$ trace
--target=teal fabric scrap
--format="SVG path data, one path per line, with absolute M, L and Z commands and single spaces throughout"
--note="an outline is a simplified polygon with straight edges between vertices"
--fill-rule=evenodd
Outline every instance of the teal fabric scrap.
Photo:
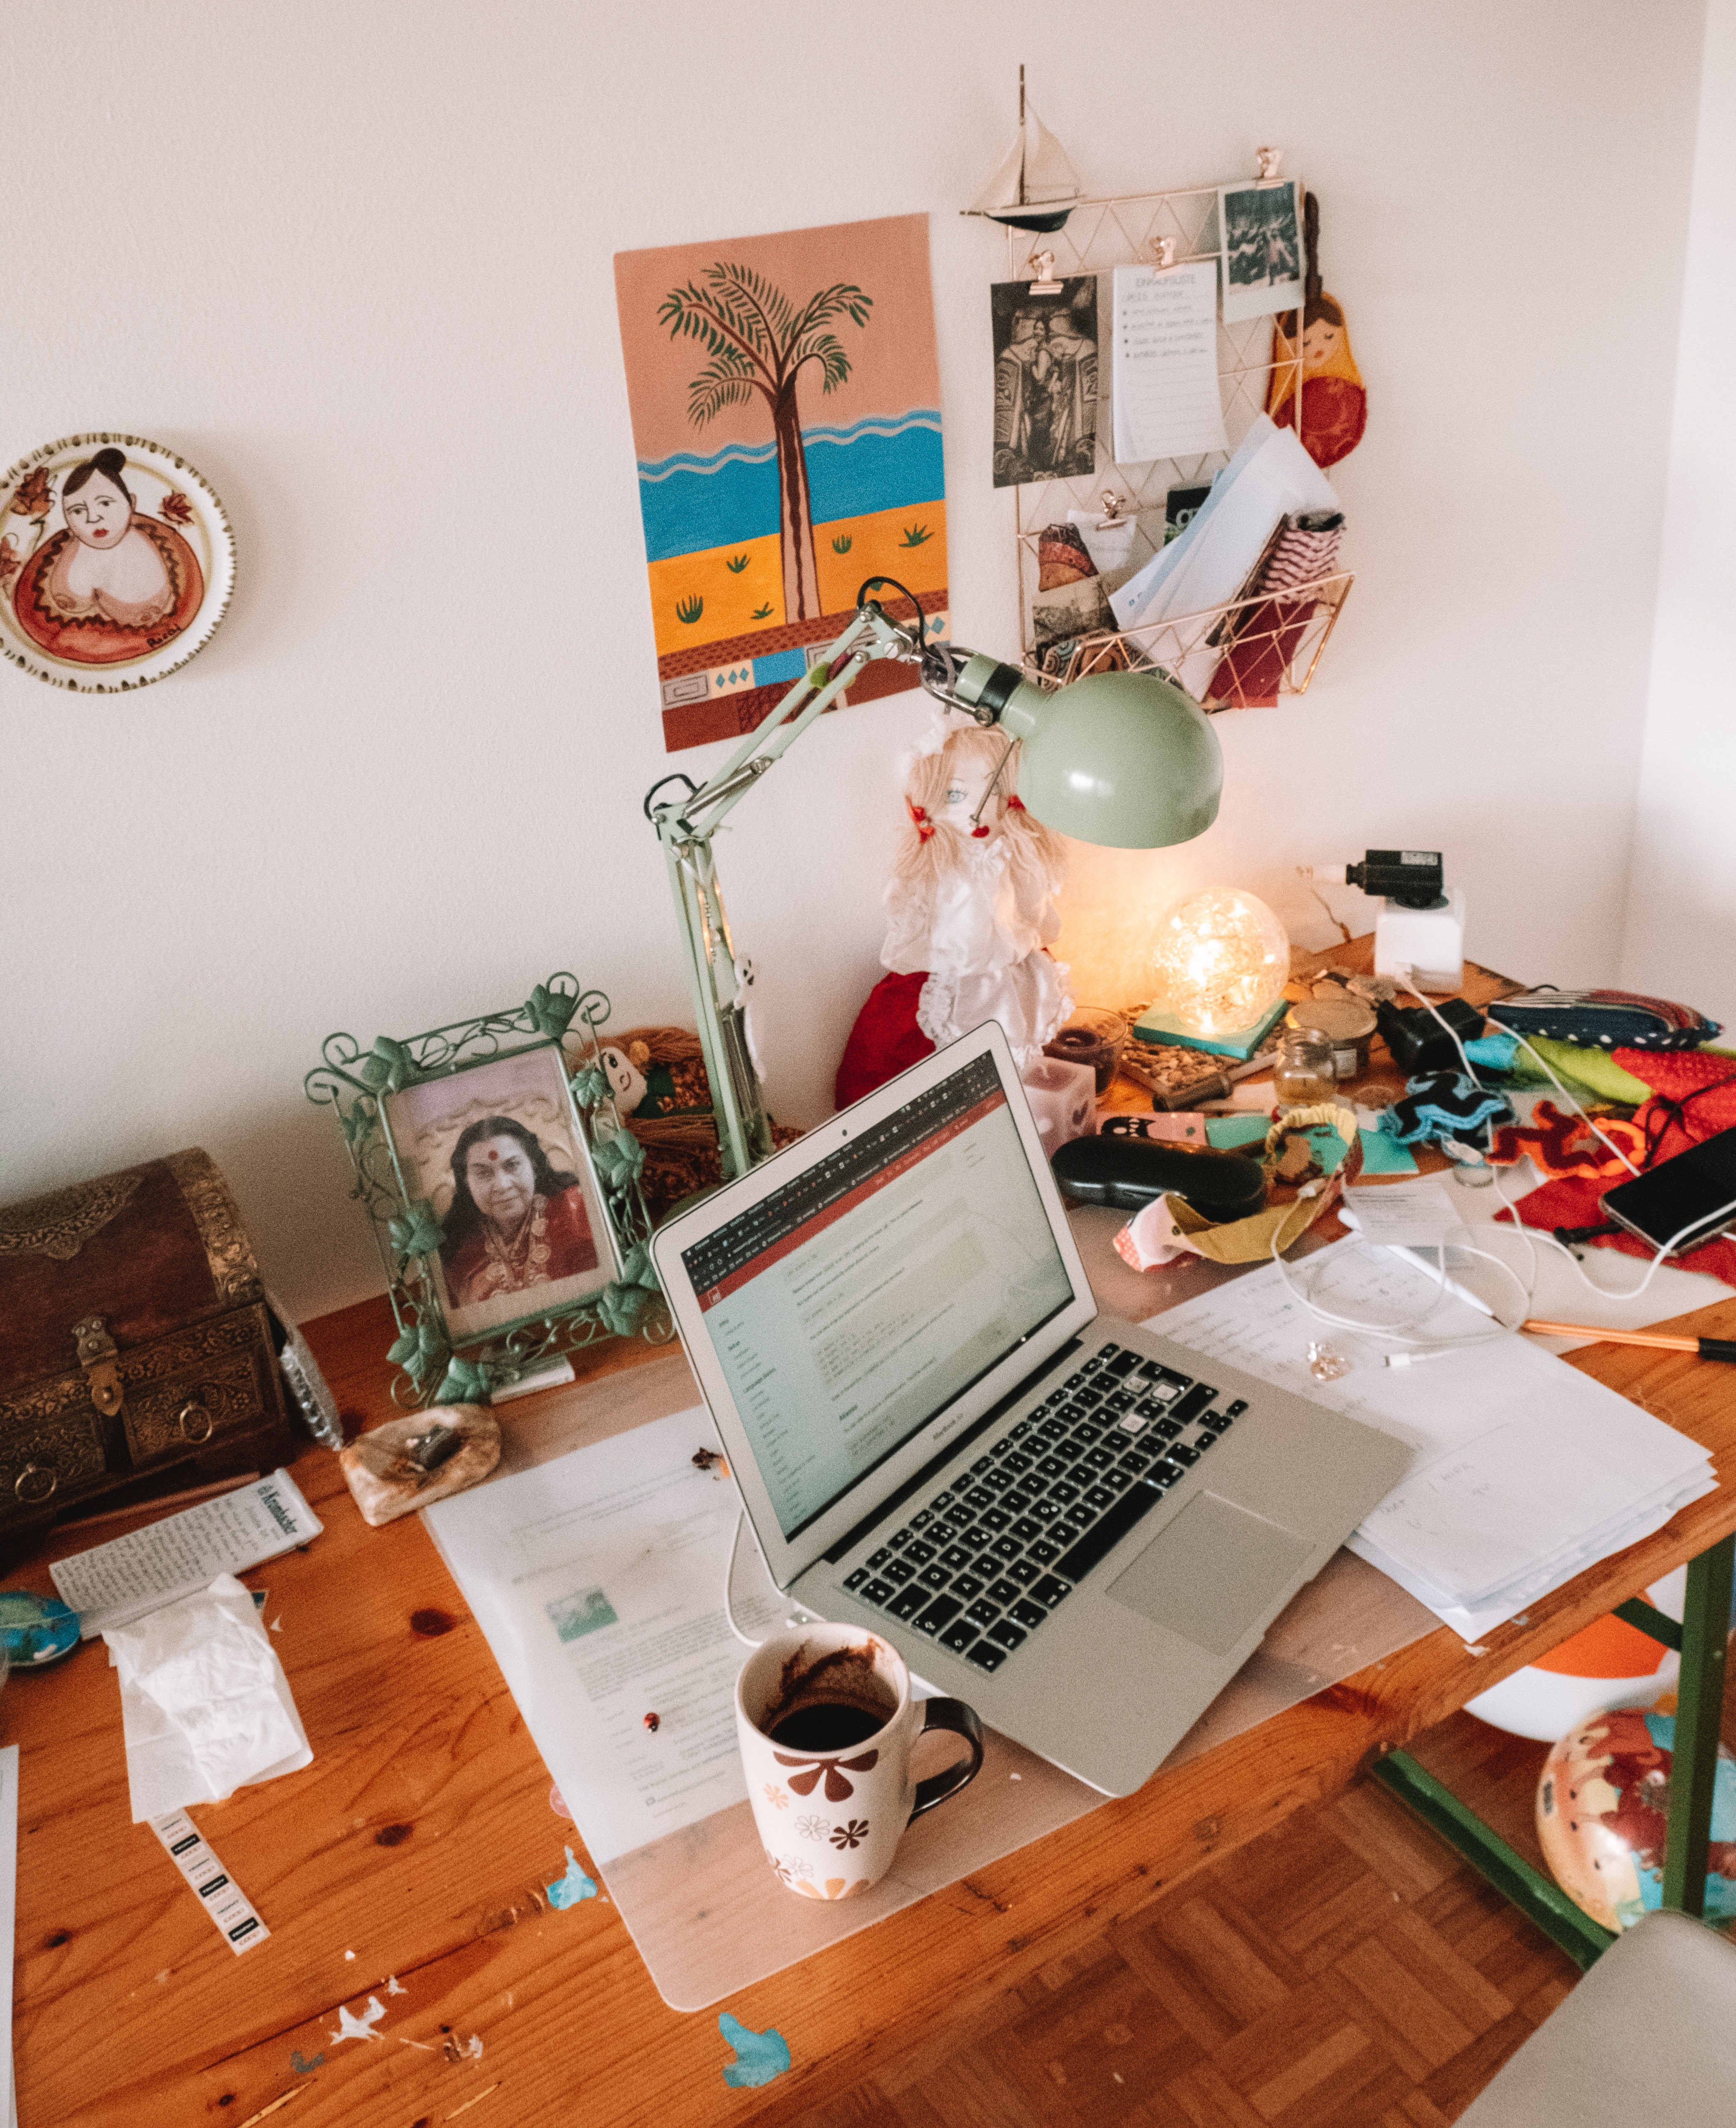
M 786 2042 L 776 2029 L 754 2034 L 728 2012 L 719 2014 L 719 2028 L 726 2042 L 734 2050 L 735 2059 L 723 2066 L 722 2073 L 726 2084 L 733 2088 L 757 2087 L 768 2083 L 790 2069 L 791 2055 Z
M 1264 1138 L 1269 1126 L 1269 1119 L 1266 1114 L 1250 1112 L 1247 1114 L 1211 1117 L 1207 1119 L 1207 1140 L 1212 1147 L 1222 1150 L 1236 1148 Z
M 564 1876 L 546 1888 L 552 1904 L 557 1908 L 565 1909 L 597 1895 L 598 1886 L 581 1868 L 570 1845 L 564 1850 L 568 1867 Z
M 1407 1148 L 1378 1130 L 1360 1129 L 1359 1135 L 1364 1154 L 1364 1172 L 1365 1176 L 1415 1176 L 1420 1171 L 1416 1160 Z
M 1504 1031 L 1494 1031 L 1465 1043 L 1466 1055 L 1473 1064 L 1496 1071 L 1506 1071 L 1511 1065 L 1519 1047 L 1517 1036 Z

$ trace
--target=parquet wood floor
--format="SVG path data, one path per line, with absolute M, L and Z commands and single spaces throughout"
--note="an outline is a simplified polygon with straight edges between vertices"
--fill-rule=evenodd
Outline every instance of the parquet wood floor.
M 1454 2120 L 1569 1989 L 1577 1968 L 1383 1789 L 1364 1779 L 1330 1803 L 1302 1812 L 1130 1921 L 1004 1995 L 989 2014 L 807 2116 L 801 2128 L 1436 2128 Z M 1543 1748 L 1516 1742 L 1463 1715 L 1431 1735 L 1428 1760 L 1513 1837 L 1527 1821 Z

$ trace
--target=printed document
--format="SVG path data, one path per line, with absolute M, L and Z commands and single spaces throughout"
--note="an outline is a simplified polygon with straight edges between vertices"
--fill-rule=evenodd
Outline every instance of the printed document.
M 431 1505 L 424 1519 L 491 1646 L 538 1749 L 595 1862 L 601 1864 L 741 1800 L 746 1796 L 735 1735 L 733 1689 L 747 1649 L 731 1633 L 722 1598 L 740 1503 L 734 1484 L 693 1465 L 695 1451 L 717 1444 L 709 1415 L 694 1408 Z M 780 1628 L 788 1606 L 761 1571 L 752 1576 L 757 1594 L 735 1605 L 742 1630 L 757 1638 Z M 742 1550 L 754 1557 L 751 1532 Z
M 208 1586 L 219 1575 L 236 1575 L 306 1543 L 324 1529 L 286 1470 L 52 1565 L 49 1570 L 61 1599 L 80 1616 L 82 1637 L 88 1640 Z
M 1113 273 L 1114 361 L 1112 396 L 1115 460 L 1122 465 L 1229 451 L 1221 405 L 1217 353 L 1217 262 L 1211 259 L 1163 270 L 1153 267 L 1120 266 Z

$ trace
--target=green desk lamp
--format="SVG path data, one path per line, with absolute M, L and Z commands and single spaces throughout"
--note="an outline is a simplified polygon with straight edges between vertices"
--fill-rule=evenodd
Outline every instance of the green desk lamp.
M 1220 747 L 1204 713 L 1183 691 L 1151 672 L 1098 672 L 1050 692 L 989 655 L 928 642 L 918 602 L 891 578 L 873 577 L 860 588 L 855 615 L 823 658 L 800 678 L 711 779 L 701 786 L 679 772 L 652 786 L 644 806 L 663 846 L 698 1010 L 699 1033 L 714 1095 L 725 1178 L 737 1178 L 774 1150 L 761 1081 L 747 1040 L 746 1005 L 751 972 L 735 954 L 717 881 L 711 841 L 726 815 L 875 658 L 916 664 L 923 689 L 943 704 L 1023 743 L 1019 786 L 1027 807 L 1047 826 L 1076 839 L 1118 848 L 1158 848 L 1190 840 L 1211 824 L 1217 812 L 1222 775 Z M 901 593 L 918 615 L 909 628 L 894 622 L 869 594 L 884 584 Z M 662 800 L 657 794 L 678 781 L 686 792 Z

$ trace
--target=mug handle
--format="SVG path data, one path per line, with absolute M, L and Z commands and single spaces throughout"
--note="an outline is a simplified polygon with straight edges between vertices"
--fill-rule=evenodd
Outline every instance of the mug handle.
M 983 1727 L 975 1710 L 965 1703 L 949 1698 L 934 1698 L 923 1703 L 924 1722 L 919 1736 L 940 1730 L 961 1736 L 970 1746 L 970 1755 L 939 1774 L 918 1782 L 910 1822 L 961 1789 L 976 1775 L 984 1760 Z

